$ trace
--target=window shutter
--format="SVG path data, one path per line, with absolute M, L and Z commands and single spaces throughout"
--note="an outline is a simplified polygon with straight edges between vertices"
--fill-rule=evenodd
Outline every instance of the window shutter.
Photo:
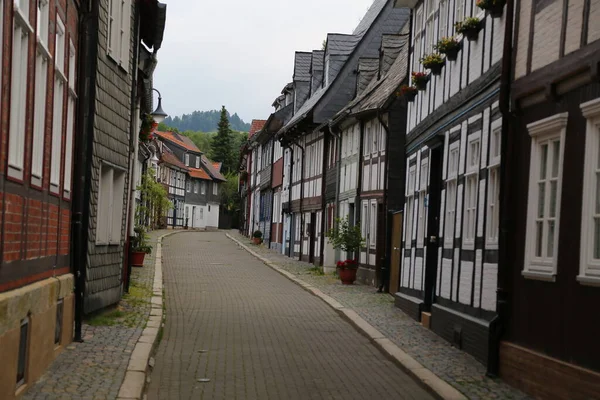
M 121 44 L 120 65 L 124 68 L 129 72 L 130 62 L 130 52 L 131 30 L 132 29 L 131 22 L 131 9 L 132 7 L 131 0 L 122 0 L 121 30 L 122 28 Z

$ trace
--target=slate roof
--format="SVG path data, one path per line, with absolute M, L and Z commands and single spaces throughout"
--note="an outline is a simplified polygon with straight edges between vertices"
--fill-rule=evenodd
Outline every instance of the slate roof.
M 382 10 L 385 6 L 389 0 L 374 0 L 373 4 L 369 8 L 358 25 L 353 32 L 353 36 L 354 35 L 362 36 L 369 28 Z
M 192 178 L 205 180 L 212 181 L 212 179 L 205 170 L 201 168 L 199 169 L 194 168 L 190 168 L 189 170 L 189 174 Z
M 201 157 L 202 164 L 205 168 L 208 173 L 214 180 L 225 181 L 226 181 L 226 178 L 218 171 L 214 168 L 213 163 L 213 162 L 203 155 Z
M 202 153 L 194 143 L 191 139 L 183 135 L 172 132 L 165 132 L 155 131 L 154 133 L 161 138 L 178 146 L 186 150 L 194 152 L 200 154 Z
M 164 151 L 161 156 L 161 160 L 162 162 L 179 168 L 187 171 L 188 167 L 182 162 L 173 154 L 167 151 Z
M 312 64 L 311 69 L 314 71 L 322 71 L 324 68 L 324 56 L 325 52 L 322 50 L 314 50 L 312 53 Z
M 214 169 L 218 172 L 222 171 L 221 170 L 222 164 L 222 162 L 216 162 L 212 161 L 211 163 Z
M 249 138 L 251 138 L 254 134 L 263 129 L 264 126 L 266 122 L 266 120 L 252 120 L 251 127 L 249 133 Z
M 334 125 L 339 123 L 349 116 L 372 110 L 376 110 L 384 106 L 387 101 L 393 96 L 400 85 L 407 75 L 408 67 L 409 46 L 408 25 L 406 23 L 402 30 L 403 36 L 397 36 L 401 38 L 402 46 L 396 58 L 393 62 L 388 71 L 379 80 L 375 77 L 365 89 L 363 93 L 358 96 L 338 113 L 331 121 Z
M 312 53 L 308 52 L 296 52 L 295 55 L 294 73 L 293 80 L 296 81 L 310 81 L 311 77 L 310 71 L 312 62 Z
M 358 83 L 358 87 L 357 94 L 361 94 L 367 87 L 373 79 L 375 77 L 376 77 L 379 70 L 379 59 L 375 58 L 359 58 L 359 64 L 358 69 L 360 73 Z
M 347 34 L 331 33 L 327 35 L 327 52 L 331 55 L 350 55 L 362 37 L 362 36 L 351 35 Z

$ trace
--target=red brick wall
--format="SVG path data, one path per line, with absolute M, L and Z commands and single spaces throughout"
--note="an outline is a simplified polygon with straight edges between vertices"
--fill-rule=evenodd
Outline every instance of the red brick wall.
M 29 42 L 28 79 L 26 109 L 24 176 L 22 181 L 6 178 L 9 134 L 12 30 L 13 26 L 13 2 L 4 0 L 2 41 L 2 68 L 0 100 L 0 257 L 1 266 L 0 281 L 0 293 L 56 274 L 68 273 L 68 257 L 70 249 L 70 199 L 63 197 L 64 190 L 62 181 L 57 195 L 49 192 L 51 153 L 53 116 L 54 58 L 49 61 L 47 81 L 43 180 L 40 188 L 31 183 L 31 166 L 35 89 L 36 85 L 35 78 L 36 34 L 31 34 Z M 76 51 L 78 47 L 78 14 L 75 0 L 50 0 L 49 7 L 50 14 L 48 43 L 50 54 L 55 55 L 55 31 L 57 14 L 66 27 L 66 64 L 64 70 L 68 78 L 69 40 L 72 40 Z M 66 168 L 73 168 L 64 164 L 68 96 L 66 87 L 63 102 L 62 157 L 61 176 L 65 175 Z M 37 9 L 36 0 L 30 0 L 30 25 L 36 28 Z M 78 131 L 74 128 L 74 142 Z M 54 269 L 46 270 L 50 264 Z

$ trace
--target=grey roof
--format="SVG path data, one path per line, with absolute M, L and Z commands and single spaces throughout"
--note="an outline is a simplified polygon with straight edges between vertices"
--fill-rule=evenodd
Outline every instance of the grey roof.
M 407 75 L 408 67 L 409 43 L 409 35 L 397 36 L 402 40 L 395 43 L 402 43 L 396 58 L 387 72 L 379 80 L 375 77 L 369 84 L 362 94 L 358 96 L 338 113 L 333 119 L 333 123 L 336 124 L 342 121 L 348 116 L 361 113 L 372 110 L 376 110 L 384 106 L 391 96 L 395 95 L 395 92 Z M 407 23 L 402 29 L 402 33 L 408 33 L 409 28 Z
M 282 90 L 281 93 L 284 94 L 288 91 L 292 90 L 293 88 L 293 82 L 288 83 Z
M 281 95 L 277 97 L 273 103 L 272 106 L 275 107 L 280 103 L 285 100 L 285 95 Z
M 312 61 L 312 52 L 296 52 L 295 57 L 294 73 L 293 80 L 296 81 L 310 81 L 311 77 L 310 72 Z
M 354 35 L 362 36 L 369 28 L 382 10 L 385 6 L 389 0 L 374 0 L 373 4 L 370 7 L 358 25 L 353 32 L 353 36 Z
M 349 35 L 345 34 L 333 33 L 327 34 L 327 53 L 331 55 L 350 55 L 362 37 L 362 36 Z
M 357 93 L 358 95 L 362 93 L 377 74 L 379 70 L 379 59 L 375 58 L 363 58 L 365 57 L 359 59 L 358 72 L 359 70 L 358 84 Z
M 406 42 L 406 37 L 401 34 L 395 35 L 383 35 L 382 40 L 382 49 L 383 53 L 382 64 L 382 72 L 385 73 L 388 71 L 397 58 L 401 50 L 404 46 Z
M 314 71 L 323 70 L 324 66 L 324 54 L 325 52 L 321 50 L 314 50 L 312 53 L 312 68 L 311 66 L 312 71 Z

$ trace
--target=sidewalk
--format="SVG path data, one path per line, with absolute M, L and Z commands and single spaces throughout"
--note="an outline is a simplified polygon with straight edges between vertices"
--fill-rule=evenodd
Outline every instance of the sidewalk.
M 321 275 L 315 271 L 313 265 L 288 258 L 265 247 L 252 245 L 251 240 L 241 235 L 236 231 L 228 231 L 230 235 L 281 268 L 297 276 L 303 281 L 317 288 L 343 305 L 350 308 L 418 362 L 471 399 L 526 399 L 527 396 L 499 380 L 491 379 L 485 376 L 485 367 L 468 354 L 453 347 L 446 341 L 405 314 L 394 306 L 394 298 L 388 294 L 377 293 L 375 288 L 364 285 L 343 286 L 334 275 Z
M 150 314 L 152 293 L 155 270 L 155 251 L 150 255 L 146 256 L 143 268 L 132 268 L 132 277 L 130 287 L 130 293 L 126 294 L 116 309 L 110 310 L 85 320 L 83 326 L 84 343 L 73 343 L 67 347 L 35 385 L 28 390 L 22 399 L 86 399 L 95 400 L 116 399 L 128 366 L 132 352 L 143 331 Z M 155 249 L 158 237 L 172 231 L 162 230 L 150 232 L 150 242 Z

